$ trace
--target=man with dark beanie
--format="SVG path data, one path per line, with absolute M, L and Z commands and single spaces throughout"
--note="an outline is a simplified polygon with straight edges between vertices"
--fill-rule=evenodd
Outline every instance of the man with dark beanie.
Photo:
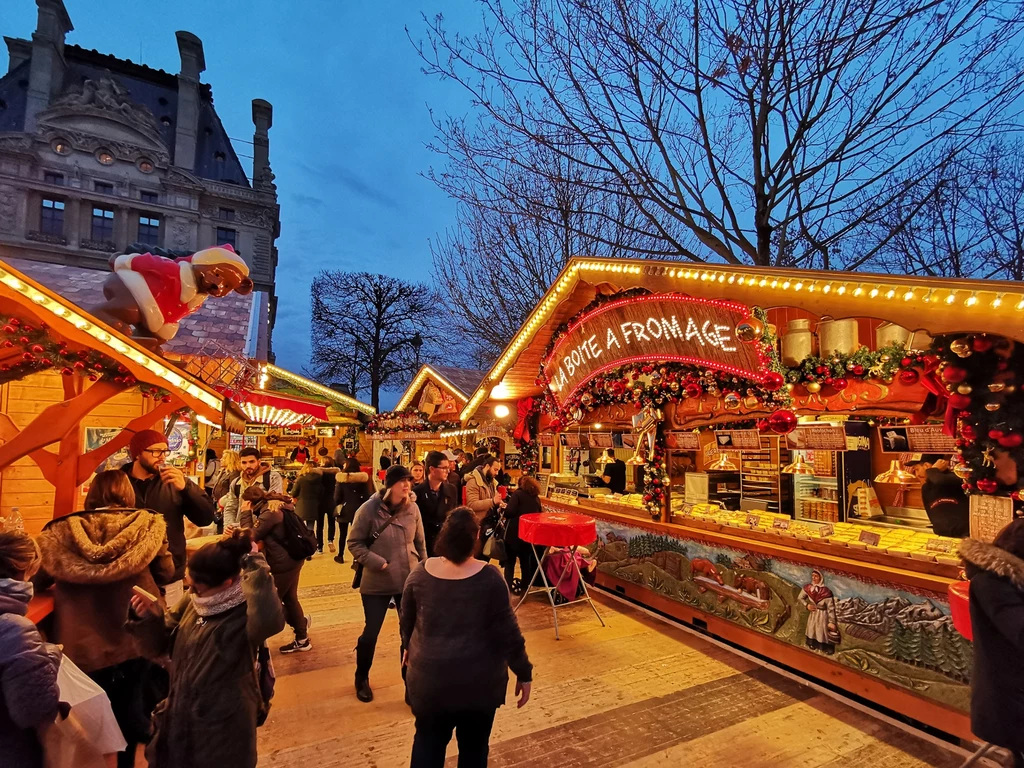
M 214 519 L 214 503 L 197 484 L 186 478 L 181 470 L 164 462 L 169 452 L 167 437 L 156 430 L 143 430 L 132 435 L 128 449 L 132 460 L 122 468 L 127 474 L 136 494 L 136 506 L 159 513 L 165 518 L 168 546 L 175 565 L 175 581 L 182 579 L 185 571 L 186 547 L 183 521 L 186 517 L 197 526 L 209 525 Z

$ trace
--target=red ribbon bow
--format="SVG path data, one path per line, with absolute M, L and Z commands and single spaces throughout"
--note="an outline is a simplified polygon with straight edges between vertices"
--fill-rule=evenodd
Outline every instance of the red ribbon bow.
M 517 406 L 518 421 L 513 431 L 513 437 L 518 441 L 525 442 L 529 442 L 531 438 L 530 429 L 530 420 L 534 403 L 534 398 L 530 397 L 519 399 Z

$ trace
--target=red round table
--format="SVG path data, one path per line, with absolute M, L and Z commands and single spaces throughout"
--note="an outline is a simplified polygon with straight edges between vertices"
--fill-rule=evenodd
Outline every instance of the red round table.
M 948 593 L 951 615 L 955 629 L 967 640 L 973 641 L 973 636 L 969 605 L 969 581 L 958 581 L 950 584 L 948 588 Z
M 568 549 L 568 559 L 557 581 L 553 585 L 547 578 L 542 560 L 537 553 L 536 547 L 531 547 L 538 562 L 532 577 L 515 609 L 516 612 L 531 592 L 545 592 L 551 604 L 554 618 L 556 640 L 560 639 L 558 625 L 557 610 L 576 603 L 588 602 L 604 627 L 604 622 L 590 596 L 576 558 L 577 547 L 591 544 L 597 539 L 595 519 L 581 514 L 558 512 L 543 512 L 521 516 L 519 522 L 519 539 L 536 546 Z M 567 602 L 556 602 L 555 596 L 559 587 L 574 568 L 583 592 L 582 596 Z M 539 574 L 543 585 L 533 588 Z

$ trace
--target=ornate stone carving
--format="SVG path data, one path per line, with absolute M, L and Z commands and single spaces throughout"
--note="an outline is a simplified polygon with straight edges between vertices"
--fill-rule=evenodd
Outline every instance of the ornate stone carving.
M 114 112 L 131 121 L 144 124 L 158 131 L 156 120 L 151 111 L 146 106 L 130 101 L 128 90 L 111 78 L 102 77 L 97 81 L 89 79 L 85 80 L 80 91 L 67 93 L 54 103 L 53 107 L 93 107 L 100 110 Z
M 79 246 L 83 249 L 103 252 L 108 253 L 114 253 L 116 250 L 116 244 L 108 241 L 99 241 L 88 239 L 82 239 Z
M 243 209 L 236 209 L 236 220 L 244 224 L 251 225 L 267 229 L 273 229 L 276 218 L 276 212 L 272 209 L 263 208 L 255 209 Z M 200 211 L 202 217 L 209 219 L 220 219 L 220 206 L 204 206 Z
M 44 233 L 36 231 L 29 231 L 26 235 L 26 239 L 33 241 L 56 245 L 65 246 L 67 245 L 67 239 L 63 236 Z
M 14 232 L 16 228 L 17 202 L 17 198 L 16 191 L 11 187 L 0 187 L 0 232 Z
M 171 225 L 170 232 L 170 238 L 173 248 L 178 249 L 186 249 L 191 245 L 190 241 L 191 229 L 189 222 L 179 219 L 175 219 Z

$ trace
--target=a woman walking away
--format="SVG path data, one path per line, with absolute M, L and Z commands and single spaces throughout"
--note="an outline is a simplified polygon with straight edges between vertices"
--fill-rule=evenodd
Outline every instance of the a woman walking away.
M 46 525 L 39 538 L 44 578 L 56 581 L 53 641 L 63 645 L 65 655 L 105 690 L 128 748 L 118 756 L 118 768 L 133 768 L 137 744 L 150 740 L 150 707 L 145 706 L 147 677 L 152 673 L 165 674 L 142 656 L 123 623 L 135 585 L 154 595 L 159 595 L 159 587 L 174 580 L 175 566 L 167 544 L 165 518 L 150 511 L 135 509 L 135 493 L 126 473 L 114 470 L 96 474 L 85 502 L 85 511 L 55 520 Z
M 256 666 L 257 648 L 285 626 L 280 604 L 266 560 L 258 553 L 248 531 L 238 529 L 216 542 L 206 545 L 190 557 L 188 568 L 193 585 L 191 593 L 169 612 L 139 595 L 133 596 L 129 627 L 152 659 L 169 654 L 173 662 L 169 695 L 154 711 L 155 734 L 146 752 L 150 768 L 255 768 L 257 761 L 256 728 L 268 709 L 260 690 Z
M 295 502 L 295 512 L 312 531 L 317 529 L 317 520 L 319 516 L 323 484 L 321 474 L 315 463 L 307 462 L 301 468 L 290 490 L 290 494 Z M 319 528 L 318 543 L 318 554 L 323 552 L 323 529 L 322 524 Z
M 362 568 L 360 591 L 366 625 L 357 643 L 355 682 L 357 697 L 362 702 L 372 701 L 373 695 L 368 679 L 374 656 L 377 639 L 390 603 L 394 600 L 400 616 L 402 593 L 405 582 L 413 568 L 426 558 L 424 531 L 419 511 L 411 491 L 411 473 L 407 467 L 393 464 L 385 474 L 385 489 L 371 497 L 356 513 L 347 544 L 352 556 Z
M 540 486 L 532 477 L 525 475 L 520 478 L 517 490 L 510 496 L 503 514 L 507 522 L 505 537 L 506 551 L 506 560 L 504 566 L 504 573 L 507 586 L 513 594 L 520 594 L 528 587 L 537 567 L 537 555 L 534 547 L 519 538 L 519 521 L 522 515 L 542 512 L 539 498 Z M 515 582 L 515 563 L 519 560 L 521 576 L 519 583 Z
M 336 530 L 335 495 L 336 482 L 335 478 L 339 471 L 330 457 L 323 457 L 320 461 L 320 467 L 319 471 L 322 483 L 320 499 L 320 506 L 317 518 L 316 533 L 321 553 L 325 539 L 325 527 L 326 529 L 326 543 L 330 553 L 334 553 L 338 550 L 334 542 Z M 344 542 L 340 541 L 341 546 L 344 547 Z
M 342 471 L 335 475 L 336 489 L 334 500 L 339 509 L 338 517 L 339 533 L 338 539 L 340 550 L 334 559 L 339 563 L 345 563 L 344 553 L 349 529 L 357 510 L 374 494 L 373 484 L 368 473 L 363 472 L 358 459 L 350 456 L 345 462 Z
M 293 641 L 279 648 L 282 654 L 311 651 L 312 647 L 308 634 L 310 619 L 305 613 L 298 599 L 298 585 L 304 560 L 294 558 L 283 544 L 288 535 L 285 520 L 286 511 L 294 512 L 288 496 L 266 492 L 258 483 L 243 491 L 242 500 L 251 505 L 253 524 L 253 539 L 261 545 L 271 572 L 277 592 L 283 605 L 285 618 L 295 635 Z
M 41 768 L 44 756 L 35 729 L 56 720 L 59 708 L 59 692 L 57 677 L 61 655 L 56 646 L 45 644 L 35 625 L 25 616 L 34 590 L 28 581 L 38 568 L 40 557 L 36 545 L 28 535 L 20 531 L 0 531 L 0 763 L 21 768 Z
M 527 655 L 524 640 L 509 601 L 509 593 L 497 570 L 472 557 L 480 529 L 473 511 L 462 506 L 452 512 L 442 528 L 435 547 L 440 557 L 430 558 L 409 576 L 402 599 L 401 632 L 407 652 L 407 696 L 417 721 L 410 768 L 443 768 L 445 753 L 454 729 L 459 749 L 458 768 L 485 768 L 488 762 L 489 740 L 496 709 L 505 703 L 509 668 L 517 677 L 518 708 L 529 701 L 533 669 Z
M 1018 519 L 1006 526 L 990 545 L 974 539 L 964 540 L 959 547 L 969 579 L 970 614 L 974 641 L 974 663 L 971 681 L 971 713 L 972 731 L 977 738 L 1007 749 L 1014 753 L 1014 768 L 1024 768 L 1024 669 L 1020 661 L 1024 653 L 1024 519 Z

